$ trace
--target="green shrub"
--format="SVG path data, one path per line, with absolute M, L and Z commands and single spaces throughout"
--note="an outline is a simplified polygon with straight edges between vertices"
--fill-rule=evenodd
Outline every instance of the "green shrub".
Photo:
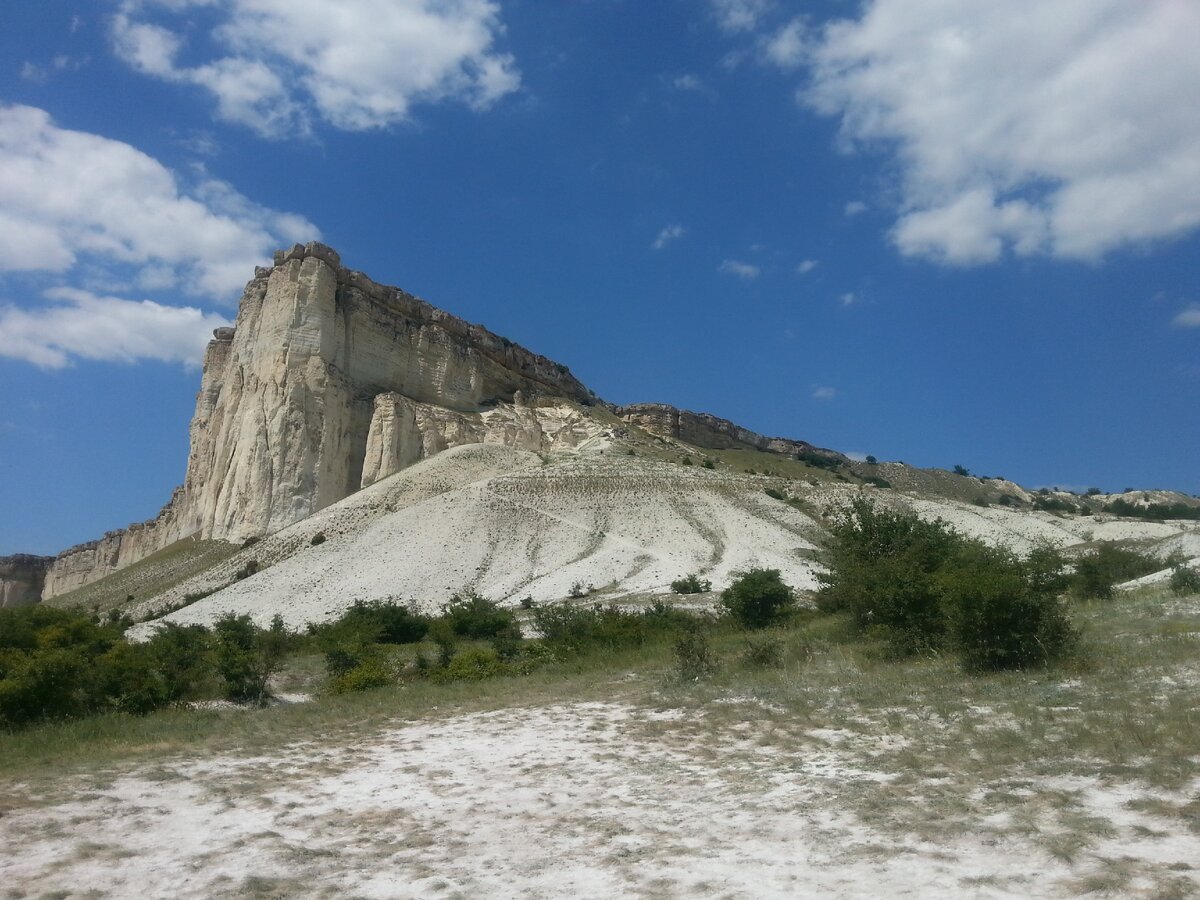
M 479 648 L 468 648 L 455 655 L 448 664 L 431 672 L 430 679 L 436 682 L 463 681 L 475 681 L 484 680 L 514 673 L 493 649 Z
M 1034 497 L 1033 506 L 1035 510 L 1057 513 L 1072 514 L 1077 513 L 1078 509 L 1075 504 L 1065 499 L 1039 491 L 1038 495 Z
M 310 540 L 310 546 L 317 546 L 324 543 L 326 540 L 326 535 L 322 532 L 317 532 Z
M 769 487 L 764 489 L 764 493 L 768 496 L 772 498 L 783 502 L 787 502 L 787 496 L 781 491 L 775 488 Z
M 1104 510 L 1115 515 L 1155 520 L 1200 519 L 1200 507 L 1188 504 L 1181 501 L 1173 503 L 1156 503 L 1148 502 L 1144 505 L 1134 504 L 1122 498 L 1116 498 L 1104 506 Z
M 778 621 L 791 611 L 795 601 L 793 590 L 783 582 L 777 569 L 755 569 L 735 574 L 734 582 L 721 593 L 721 604 L 730 616 L 741 626 L 747 628 L 763 628 Z
M 1115 585 L 1162 569 L 1165 565 L 1157 558 L 1126 548 L 1105 542 L 1078 559 L 1071 587 L 1078 596 L 1088 599 L 1110 599 L 1114 594 Z
M 807 465 L 828 470 L 840 468 L 843 464 L 842 460 L 838 458 L 816 450 L 800 450 L 796 455 L 797 460 Z
M 278 617 L 271 630 L 263 630 L 254 625 L 249 616 L 229 613 L 214 624 L 213 631 L 214 650 L 217 668 L 225 682 L 227 696 L 232 700 L 262 703 L 268 695 L 268 681 L 280 665 L 287 643 L 287 636 Z
M 443 617 L 433 620 L 430 626 L 428 637 L 437 647 L 438 653 L 436 660 L 436 664 L 441 667 L 448 665 L 456 650 L 458 639 L 449 621 Z
M 174 623 L 164 623 L 145 645 L 151 652 L 154 666 L 161 676 L 165 690 L 165 702 L 170 705 L 210 694 L 215 677 L 209 631 L 201 625 L 180 626 Z
M 910 511 L 878 508 L 859 498 L 833 526 L 822 558 L 828 570 L 820 575 L 819 610 L 847 613 L 856 631 L 881 635 L 895 653 L 954 650 L 965 669 L 991 670 L 1043 664 L 1071 652 L 1077 638 L 1058 599 L 1064 584 L 1062 556 L 1050 544 L 1039 545 L 1026 559 L 960 535 L 941 521 L 926 522 Z
M 330 630 L 353 632 L 381 643 L 398 644 L 414 643 L 424 639 L 429 629 L 429 619 L 403 604 L 376 600 L 378 601 L 358 601 L 348 608 L 338 620 L 326 627 Z
M 715 469 L 715 461 L 710 458 L 705 458 L 702 462 L 702 467 L 709 470 Z
M 702 580 L 698 574 L 693 573 L 671 582 L 671 590 L 677 594 L 693 594 L 707 592 L 711 590 L 711 581 L 706 579 Z
M 950 648 L 956 651 L 964 668 L 977 671 L 1011 669 L 1046 664 L 1070 651 L 1077 637 L 1061 605 L 1054 580 L 1041 577 L 1029 563 L 1005 549 L 987 547 L 980 542 L 963 540 L 958 551 L 937 575 L 946 622 L 946 635 Z
M 937 586 L 933 577 L 955 551 L 958 538 L 941 522 L 926 522 L 907 510 L 895 510 L 873 504 L 863 498 L 856 498 L 847 510 L 830 524 L 828 541 L 820 557 L 827 570 L 817 576 L 822 585 L 817 598 L 818 608 L 826 612 L 848 612 L 858 631 L 878 630 L 897 652 L 909 652 L 940 646 L 945 631 Z
M 1183 564 L 1178 564 L 1174 567 L 1170 577 L 1169 586 L 1172 592 L 1177 596 L 1183 596 L 1200 593 L 1200 571 Z
M 758 641 L 748 640 L 739 660 L 743 666 L 750 668 L 776 668 L 782 666 L 784 655 L 784 646 L 782 640 L 775 638 L 768 638 Z
M 564 603 L 543 605 L 534 611 L 532 619 L 534 629 L 550 647 L 565 652 L 576 653 L 594 650 L 613 650 L 624 647 L 639 646 L 656 637 L 674 632 L 697 618 L 664 603 L 658 603 L 640 612 L 623 610 L 615 606 L 600 606 L 586 607 Z
M 170 692 L 165 678 L 158 666 L 155 651 L 147 644 L 133 644 L 122 641 L 114 646 L 98 660 L 96 675 L 98 689 L 111 707 L 118 711 L 136 714 L 144 714 L 167 705 L 170 700 Z
M 0 724 L 10 727 L 27 725 L 40 720 L 69 718 L 95 711 L 99 698 L 90 658 L 82 650 L 57 647 L 26 654 L 17 665 L 9 661 L 9 670 L 0 684 Z
M 674 665 L 674 675 L 678 680 L 686 682 L 695 682 L 709 677 L 718 670 L 719 665 L 706 636 L 699 628 L 688 628 L 676 640 L 673 647 Z
M 519 635 L 519 628 L 515 615 L 511 610 L 503 609 L 495 602 L 483 597 L 474 591 L 469 591 L 462 595 L 454 595 L 442 610 L 442 616 L 456 636 L 476 639 L 490 639 L 506 633 Z
M 386 686 L 396 681 L 395 672 L 381 657 L 366 661 L 362 661 L 331 678 L 328 687 L 329 692 L 335 694 L 355 693 Z

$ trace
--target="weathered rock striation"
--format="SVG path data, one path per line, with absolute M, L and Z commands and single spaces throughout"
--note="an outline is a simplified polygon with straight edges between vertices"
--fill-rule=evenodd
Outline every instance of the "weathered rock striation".
M 416 462 L 458 445 L 489 443 L 535 452 L 575 448 L 608 432 L 615 415 L 654 434 L 712 449 L 751 448 L 793 455 L 817 453 L 841 460 L 845 457 L 799 441 L 763 437 L 723 419 L 654 403 L 618 408 L 602 402 L 562 365 L 439 309 L 395 287 L 387 287 L 341 265 L 338 253 L 323 244 L 312 243 L 276 253 L 273 267 L 257 268 L 242 297 L 234 327 L 217 329 L 207 349 L 190 432 L 190 449 L 184 481 L 157 517 L 60 553 L 45 575 L 44 597 L 56 597 L 117 571 L 187 536 L 237 543 L 278 531 Z
M 698 413 L 680 409 L 666 404 L 642 403 L 615 408 L 614 412 L 627 422 L 653 434 L 704 448 L 720 450 L 737 449 L 752 449 L 799 457 L 811 454 L 842 462 L 850 461 L 843 454 L 802 441 L 776 437 L 767 437 L 739 426 L 734 422 L 705 413 Z
M 465 442 L 500 442 L 527 449 L 550 449 L 595 435 L 597 426 L 584 427 L 582 416 L 569 428 L 570 404 L 591 405 L 598 399 L 565 367 L 397 289 L 380 285 L 361 273 L 341 267 L 338 253 L 322 244 L 312 243 L 276 253 L 274 267 L 258 268 L 244 291 L 234 327 L 217 329 L 207 349 L 201 385 L 190 430 L 190 451 L 184 483 L 157 518 L 63 552 L 54 562 L 46 580 L 45 596 L 54 596 L 88 583 L 189 535 L 237 542 L 278 530 L 423 457 Z
M 0 558 L 0 608 L 11 608 L 38 603 L 42 595 L 45 576 L 54 558 L 25 554 L 18 554 Z

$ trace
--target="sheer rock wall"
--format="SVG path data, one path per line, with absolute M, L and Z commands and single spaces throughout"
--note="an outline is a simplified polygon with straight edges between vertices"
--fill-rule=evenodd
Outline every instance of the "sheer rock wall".
M 184 484 L 157 518 L 60 553 L 47 576 L 46 596 L 57 595 L 102 577 L 190 534 L 236 542 L 282 529 L 425 454 L 470 440 L 501 440 L 521 446 L 540 444 L 531 398 L 553 397 L 564 403 L 591 404 L 597 400 L 567 368 L 434 307 L 398 289 L 379 285 L 363 274 L 342 267 L 336 251 L 315 242 L 277 253 L 273 267 L 258 269 L 244 291 L 234 328 L 218 329 L 208 347 L 190 435 L 189 457 Z M 367 460 L 373 418 L 383 417 L 390 401 L 393 427 L 409 428 L 407 434 L 374 440 L 370 465 Z M 380 395 L 394 395 L 399 400 L 375 402 Z M 497 419 L 501 406 L 513 410 Z M 513 408 L 519 393 L 525 406 Z
M 39 602 L 42 595 L 45 576 L 53 558 L 26 554 L 18 554 L 0 558 L 0 608 L 9 608 L 29 605 Z

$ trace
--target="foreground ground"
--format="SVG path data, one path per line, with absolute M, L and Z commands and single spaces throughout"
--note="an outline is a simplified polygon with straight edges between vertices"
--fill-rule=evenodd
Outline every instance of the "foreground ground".
M 712 681 L 682 684 L 671 678 L 669 646 L 585 661 L 529 676 L 470 685 L 416 685 L 263 710 L 177 711 L 135 720 L 110 719 L 0 738 L 7 774 L 0 777 L 0 884 L 5 896 L 362 896 L 859 896 L 885 889 L 889 896 L 1193 896 L 1200 891 L 1200 600 L 1145 591 L 1111 603 L 1079 607 L 1092 660 L 1068 670 L 969 678 L 942 659 L 889 662 L 819 622 L 775 634 L 785 647 L 782 665 L 754 668 L 745 661 L 745 637 L 717 638 L 723 669 Z

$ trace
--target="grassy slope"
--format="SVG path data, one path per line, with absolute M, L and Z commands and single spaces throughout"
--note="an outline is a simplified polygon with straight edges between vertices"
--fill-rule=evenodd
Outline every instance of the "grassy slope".
M 947 657 L 890 661 L 873 645 L 847 638 L 838 620 L 804 613 L 798 624 L 753 635 L 718 627 L 710 637 L 723 667 L 711 681 L 684 685 L 671 681 L 672 649 L 668 642 L 614 653 L 597 653 L 551 665 L 525 677 L 445 685 L 417 682 L 350 696 L 319 696 L 315 702 L 260 710 L 165 711 L 142 718 L 110 716 L 0 736 L 6 778 L 54 777 L 120 763 L 233 750 L 259 752 L 318 733 L 362 741 L 397 718 L 446 717 L 468 711 L 603 698 L 695 709 L 713 738 L 724 726 L 747 717 L 788 726 L 774 736 L 783 751 L 799 750 L 812 730 L 834 730 L 875 742 L 862 764 L 923 776 L 936 772 L 947 793 L 945 815 L 955 812 L 948 797 L 974 784 L 1028 776 L 1103 776 L 1170 788 L 1200 777 L 1200 723 L 1192 703 L 1200 669 L 1195 650 L 1200 634 L 1200 597 L 1177 599 L 1161 590 L 1146 590 L 1111 602 L 1074 605 L 1072 614 L 1085 633 L 1082 659 L 1062 669 L 983 676 L 963 675 Z M 289 689 L 317 687 L 322 677 L 317 656 L 295 657 L 284 677 Z M 749 641 L 780 640 L 785 658 L 780 667 L 754 668 L 743 661 Z M 1178 814 L 1200 828 L 1195 809 Z
M 133 605 L 163 592 L 234 555 L 240 549 L 235 545 L 221 541 L 205 541 L 189 536 L 135 563 L 104 578 L 46 601 L 49 606 L 97 608 L 102 612 Z

